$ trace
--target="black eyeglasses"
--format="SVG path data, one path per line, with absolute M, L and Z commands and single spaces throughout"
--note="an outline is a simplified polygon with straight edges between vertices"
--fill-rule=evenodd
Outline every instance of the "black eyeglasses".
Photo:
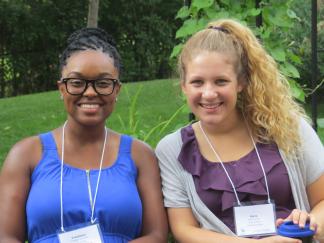
M 91 83 L 93 88 L 97 94 L 102 95 L 108 95 L 112 94 L 116 85 L 116 84 L 120 82 L 116 79 L 106 78 L 102 78 L 91 80 L 89 80 L 81 78 L 65 78 L 60 80 L 62 81 L 60 82 L 65 83 L 65 84 L 67 92 L 72 95 L 82 95 L 87 89 L 89 85 L 89 83 Z

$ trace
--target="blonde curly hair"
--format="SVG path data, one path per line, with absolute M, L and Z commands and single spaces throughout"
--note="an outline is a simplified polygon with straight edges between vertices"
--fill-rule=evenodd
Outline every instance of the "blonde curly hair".
M 279 71 L 277 64 L 272 57 L 268 54 L 250 29 L 237 21 L 229 19 L 222 19 L 217 21 L 209 23 L 206 29 L 198 32 L 189 39 L 184 46 L 178 60 L 178 68 L 181 81 L 185 82 L 186 64 L 201 51 L 208 51 L 225 53 L 233 57 L 236 70 L 239 82 L 246 82 L 245 87 L 239 96 L 238 104 L 237 105 L 245 117 L 252 134 L 259 142 L 266 143 L 275 142 L 278 146 L 288 157 L 297 155 L 297 151 L 300 144 L 299 129 L 300 117 L 308 120 L 303 108 L 295 101 L 290 91 L 289 84 L 287 80 Z

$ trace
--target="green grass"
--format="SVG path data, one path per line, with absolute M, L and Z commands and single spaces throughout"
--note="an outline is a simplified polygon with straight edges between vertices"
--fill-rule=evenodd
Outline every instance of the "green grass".
M 180 93 L 179 86 L 176 80 L 156 80 L 148 82 L 128 83 L 123 85 L 115 110 L 107 122 L 107 126 L 119 132 L 136 134 L 139 138 L 143 138 L 151 131 L 153 127 L 169 119 L 184 103 Z M 12 145 L 23 138 L 51 130 L 61 125 L 66 119 L 63 103 L 59 98 L 59 94 L 57 91 L 47 92 L 10 98 L 0 99 L 0 167 L 5 157 Z M 147 141 L 153 148 L 156 143 L 162 136 L 171 131 L 181 124 L 188 122 L 188 112 L 180 112 L 161 133 L 162 127 L 158 127 L 155 132 Z M 318 109 L 319 117 L 324 118 L 324 104 L 321 104 Z M 319 128 L 319 135 L 324 143 L 324 128 Z M 135 104 L 134 98 L 139 89 L 141 89 Z M 132 124 L 129 123 L 130 119 L 134 121 Z M 129 112 L 133 107 L 133 112 Z
M 124 129 L 120 120 L 121 118 L 129 130 L 129 116 L 138 123 L 137 128 L 137 133 L 145 135 L 156 125 L 168 119 L 183 103 L 180 93 L 179 86 L 176 80 L 156 80 L 148 82 L 127 83 L 123 85 L 120 95 L 114 111 L 107 121 L 107 126 L 110 128 L 120 132 L 125 133 Z M 10 148 L 17 142 L 23 138 L 51 130 L 61 125 L 65 121 L 66 117 L 63 102 L 59 99 L 59 95 L 58 91 L 54 91 L 1 99 L 0 100 L 0 168 Z M 182 124 L 188 121 L 188 115 L 184 113 L 180 113 L 168 126 L 163 135 L 174 129 L 180 123 Z M 139 89 L 141 89 L 138 98 L 135 109 L 136 114 L 129 114 L 129 109 L 132 105 L 132 100 L 134 96 Z M 153 137 L 147 142 L 153 146 L 156 144 L 158 138 Z

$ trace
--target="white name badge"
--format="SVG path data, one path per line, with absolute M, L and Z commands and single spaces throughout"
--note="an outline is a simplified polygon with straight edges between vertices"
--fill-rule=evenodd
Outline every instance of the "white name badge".
M 276 234 L 276 229 L 275 222 L 276 218 L 275 213 L 275 206 L 271 202 L 267 204 L 263 204 L 243 206 L 234 206 L 234 216 L 236 231 L 237 236 L 245 237 L 252 236 L 259 236 L 272 235 Z
M 70 231 L 59 233 L 58 236 L 60 243 L 102 243 L 103 241 L 101 235 L 101 231 L 99 225 L 100 224 L 94 224 L 75 229 Z

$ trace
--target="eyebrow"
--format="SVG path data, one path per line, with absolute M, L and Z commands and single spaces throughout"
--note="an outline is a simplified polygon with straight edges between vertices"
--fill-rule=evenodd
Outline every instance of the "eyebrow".
M 204 75 L 194 75 L 192 76 L 187 78 L 187 80 L 201 80 L 206 79 L 202 76 Z M 218 76 L 214 76 L 213 79 L 220 80 L 218 79 L 223 79 L 227 80 L 230 79 L 229 76 L 223 75 L 216 75 Z
M 67 74 L 68 77 L 75 76 L 82 78 L 88 78 L 86 77 L 81 73 L 76 71 L 74 71 Z M 104 77 L 108 76 L 111 77 L 113 76 L 109 73 L 105 72 L 101 73 L 100 73 L 95 77 L 97 78 Z

